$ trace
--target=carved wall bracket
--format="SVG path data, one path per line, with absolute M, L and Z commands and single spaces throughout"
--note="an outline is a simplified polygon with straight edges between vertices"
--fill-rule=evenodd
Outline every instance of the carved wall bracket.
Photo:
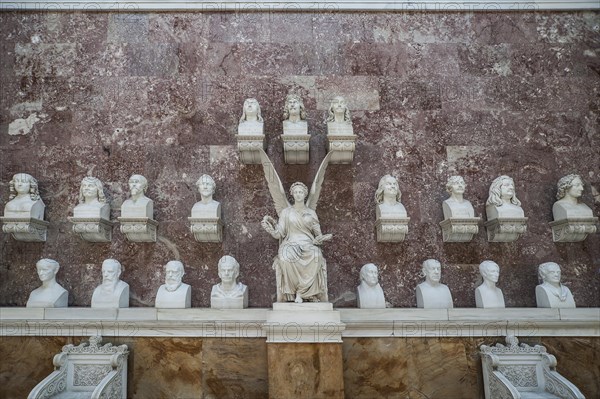
M 391 219 L 379 218 L 376 222 L 377 242 L 403 242 L 408 231 L 408 224 L 411 218 L 397 218 Z
M 150 218 L 145 217 L 139 218 L 134 218 L 118 217 L 118 221 L 121 223 L 120 230 L 130 242 L 156 242 L 158 222 Z
M 222 234 L 223 226 L 220 218 L 194 218 L 190 217 L 187 219 L 191 222 L 190 230 L 194 236 L 195 240 L 199 242 L 222 242 Z
M 15 240 L 29 242 L 46 242 L 47 228 L 49 226 L 49 222 L 43 220 L 31 218 L 0 217 L 0 221 L 4 224 L 2 230 L 6 233 L 12 235 Z
M 354 154 L 356 146 L 355 142 L 357 135 L 352 135 L 336 136 L 328 135 L 328 151 L 333 153 L 329 163 L 336 164 L 351 164 L 353 161 Z
M 307 164 L 309 161 L 309 143 L 310 135 L 281 135 L 283 141 L 284 149 L 284 156 L 286 164 Z
M 589 234 L 594 234 L 597 230 L 596 224 L 598 220 L 597 216 L 589 218 L 568 218 L 554 221 L 549 223 L 552 229 L 554 243 L 555 242 L 577 242 L 585 240 Z
M 439 223 L 442 229 L 444 243 L 445 242 L 468 242 L 472 240 L 474 235 L 478 233 L 479 229 L 478 225 L 481 220 L 480 216 L 473 218 L 449 218 Z
M 512 242 L 518 239 L 521 235 L 525 233 L 527 229 L 527 223 L 528 218 L 495 218 L 484 223 L 487 230 L 488 242 Z
M 79 235 L 83 240 L 91 242 L 110 242 L 112 239 L 112 228 L 115 223 L 103 218 L 79 218 L 71 217 L 67 219 L 73 224 L 73 232 Z
M 260 149 L 265 150 L 266 148 L 265 135 L 241 135 L 237 134 L 236 137 L 238 145 L 238 149 L 240 154 L 240 160 L 245 164 L 261 164 Z

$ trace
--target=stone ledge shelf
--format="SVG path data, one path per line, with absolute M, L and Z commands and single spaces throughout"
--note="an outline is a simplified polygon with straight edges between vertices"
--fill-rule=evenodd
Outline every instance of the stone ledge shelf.
M 267 337 L 267 322 L 270 309 L 258 308 L 223 310 L 202 308 L 180 309 L 133 308 L 111 309 L 71 308 L 32 308 L 2 307 L 0 311 L 0 336 L 83 336 L 97 333 L 107 336 L 250 338 Z M 340 320 L 344 325 L 341 337 L 459 337 L 504 336 L 510 333 L 522 336 L 567 336 L 600 337 L 600 308 L 550 309 L 527 308 L 483 309 L 466 308 L 438 309 L 396 308 L 375 310 L 371 309 L 339 308 Z M 310 334 L 320 334 L 321 342 L 326 342 L 330 334 L 336 333 L 327 322 L 322 325 L 316 320 L 311 325 Z M 297 342 L 300 323 L 291 322 L 281 330 L 289 335 L 289 342 Z
M 121 225 L 120 230 L 130 242 L 156 242 L 158 222 L 147 217 L 137 218 L 133 218 L 119 217 L 118 220 Z
M 497 218 L 486 221 L 485 226 L 487 229 L 488 242 L 511 242 L 515 241 L 527 231 L 527 217 L 521 218 Z
M 32 218 L 24 218 L 0 217 L 0 220 L 3 224 L 2 229 L 4 233 L 11 234 L 15 240 L 29 242 L 46 242 L 47 228 L 50 223 L 43 220 Z
M 550 225 L 552 229 L 553 237 L 553 242 L 577 242 L 585 240 L 589 234 L 593 234 L 597 231 L 596 224 L 598 221 L 598 217 L 592 217 L 590 218 L 568 218 L 550 222 Z
M 243 164 L 261 164 L 260 150 L 265 150 L 266 148 L 265 135 L 239 135 L 239 134 L 235 136 L 237 140 L 237 146 L 240 155 L 240 159 Z
M 450 218 L 443 220 L 440 224 L 443 234 L 443 242 L 470 242 L 473 238 L 474 235 L 478 233 L 479 229 L 478 225 L 481 220 L 480 216 L 472 218 Z
M 331 157 L 329 162 L 332 164 L 352 164 L 356 147 L 356 135 L 328 135 L 328 151 L 333 153 Z
M 284 158 L 286 164 L 309 164 L 309 145 L 310 135 L 306 134 L 281 134 L 284 148 Z
M 222 242 L 222 235 L 223 225 L 220 218 L 196 218 L 188 217 L 188 221 L 190 222 L 190 230 L 193 235 L 196 241 L 201 242 Z
M 73 232 L 79 235 L 84 240 L 90 242 L 111 242 L 112 238 L 112 228 L 115 223 L 103 218 L 81 218 L 71 217 L 67 219 L 73 224 Z

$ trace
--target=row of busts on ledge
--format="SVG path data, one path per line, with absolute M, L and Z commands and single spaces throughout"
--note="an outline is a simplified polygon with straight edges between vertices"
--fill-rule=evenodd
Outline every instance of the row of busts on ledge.
M 241 267 L 234 257 L 226 255 L 218 261 L 218 274 L 222 282 L 213 286 L 211 292 L 211 308 L 226 309 L 242 309 L 248 307 L 248 287 L 237 281 Z M 91 308 L 124 308 L 129 306 L 129 285 L 120 279 L 123 268 L 116 259 L 106 259 L 102 265 L 102 283 L 94 290 L 91 301 Z M 569 288 L 561 284 L 561 270 L 559 265 L 553 262 L 547 262 L 539 265 L 538 271 L 542 284 L 538 285 L 535 291 L 537 306 L 543 308 L 575 308 L 575 303 Z M 453 300 L 449 288 L 441 282 L 441 263 L 434 259 L 423 261 L 422 270 L 425 281 L 416 286 L 417 308 L 442 309 L 453 308 Z M 68 292 L 55 280 L 60 265 L 52 259 L 41 259 L 36 265 L 38 275 L 43 285 L 31 292 L 26 307 L 68 307 Z M 169 261 L 165 266 L 165 283 L 156 292 L 155 308 L 191 308 L 191 286 L 182 282 L 185 266 L 179 261 Z M 363 266 L 360 271 L 360 284 L 357 288 L 357 304 L 360 309 L 373 309 L 391 307 L 385 300 L 384 292 L 379 282 L 379 273 L 376 265 L 370 263 Z M 481 308 L 505 308 L 503 292 L 496 285 L 499 279 L 500 268 L 494 261 L 485 260 L 478 266 L 484 282 L 475 291 L 476 307 Z
M 10 185 L 10 198 L 4 209 L 3 231 L 22 241 L 45 241 L 48 222 L 43 220 L 45 206 L 39 194 L 37 180 L 28 174 L 20 173 L 13 176 Z M 571 174 L 561 178 L 557 185 L 557 200 L 553 206 L 554 221 L 550 223 L 554 242 L 577 242 L 596 232 L 596 220 L 590 207 L 580 201 L 585 184 L 579 175 Z M 485 225 L 489 242 L 513 242 L 527 231 L 527 219 L 516 195 L 514 180 L 508 176 L 504 175 L 496 178 L 491 184 L 486 205 L 487 221 Z M 113 223 L 110 219 L 110 206 L 107 201 L 102 182 L 95 177 L 85 177 L 80 185 L 79 204 L 73 209 L 73 217 L 69 218 L 75 232 L 84 240 L 92 242 L 111 242 Z M 145 195 L 148 185 L 147 179 L 140 175 L 133 175 L 129 180 L 131 197 L 123 202 L 119 219 L 121 232 L 132 242 L 156 242 L 158 222 L 153 219 L 153 201 Z M 410 218 L 401 200 L 401 193 L 397 179 L 389 174 L 380 179 L 375 195 L 376 209 L 376 233 L 378 242 L 402 242 L 407 235 Z M 461 176 L 451 176 L 445 185 L 450 197 L 442 203 L 444 219 L 440 224 L 444 242 L 470 242 L 479 230 L 480 217 L 476 217 L 472 204 L 463 197 L 467 185 Z M 217 183 L 206 173 L 195 182 L 202 199 L 193 205 L 189 219 L 191 232 L 198 242 L 222 242 L 221 204 L 213 199 Z
M 306 111 L 301 97 L 295 94 L 287 94 L 283 112 L 283 131 L 282 138 L 284 150 L 284 159 L 287 164 L 307 164 L 309 160 L 309 144 L 310 136 L 306 119 Z M 356 136 L 354 133 L 349 110 L 345 99 L 339 95 L 332 99 L 328 112 L 327 125 L 328 151 L 333 153 L 329 163 L 338 164 L 351 164 L 354 156 Z M 246 164 L 261 164 L 260 149 L 266 149 L 264 129 L 264 124 L 259 103 L 255 98 L 249 98 L 244 101 L 242 112 L 238 126 L 237 142 L 241 161 Z

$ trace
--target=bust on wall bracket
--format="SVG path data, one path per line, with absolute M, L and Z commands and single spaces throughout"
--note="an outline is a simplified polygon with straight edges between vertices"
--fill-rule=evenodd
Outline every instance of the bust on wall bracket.
M 210 175 L 203 174 L 196 183 L 201 197 L 201 201 L 195 203 L 191 211 L 191 215 L 188 219 L 190 222 L 190 230 L 194 235 L 195 240 L 199 242 L 222 242 L 222 232 L 223 226 L 221 220 L 221 204 L 213 199 L 213 195 L 216 189 L 216 184 Z
M 335 164 L 352 164 L 356 146 L 355 143 L 357 137 L 353 132 L 353 128 L 349 110 L 344 98 L 340 96 L 336 96 L 331 102 L 328 113 L 327 122 L 327 135 L 329 146 L 327 151 L 332 152 L 330 163 Z
M 403 242 L 408 231 L 408 225 L 409 219 L 405 208 L 401 202 L 401 192 L 399 188 L 397 179 L 390 175 L 385 175 L 380 179 L 378 187 L 375 194 L 376 210 L 376 224 L 377 242 Z
M 245 164 L 260 164 L 261 161 L 259 149 L 266 149 L 266 145 L 264 131 L 264 124 L 259 103 L 255 98 L 249 98 L 244 101 L 242 113 L 238 126 L 238 133 L 236 136 L 241 161 Z
M 110 221 L 110 206 L 107 201 L 104 191 L 102 182 L 98 179 L 94 177 L 85 177 L 81 183 L 79 197 L 79 203 L 74 209 L 73 216 L 68 219 L 73 225 L 73 232 L 77 233 L 83 239 L 90 242 L 110 242 L 112 238 L 112 228 L 114 223 Z
M 37 180 L 28 174 L 22 173 L 17 173 L 12 178 L 9 184 L 10 191 L 9 200 L 6 204 L 4 210 L 4 215 L 0 219 L 3 224 L 3 231 L 8 234 L 11 234 L 15 240 L 29 242 L 46 242 L 47 229 L 49 222 L 43 220 L 44 216 L 45 205 L 41 199 L 39 192 Z
M 156 242 L 158 222 L 153 219 L 153 201 L 149 198 L 145 196 L 148 186 L 147 180 L 144 176 L 138 175 L 132 175 L 128 182 L 131 194 L 130 198 L 123 202 L 121 209 L 121 216 L 117 220 L 121 223 L 120 230 L 126 236 L 129 241 L 136 242 Z
M 302 99 L 297 94 L 288 94 L 285 102 L 283 115 L 284 119 L 283 124 L 283 133 L 281 137 L 283 141 L 285 164 L 307 164 L 309 161 L 309 143 L 310 137 L 308 130 L 306 119 L 306 111 Z
M 496 178 L 492 183 L 489 190 L 489 196 L 486 203 L 486 207 L 487 221 L 485 225 L 489 242 L 513 242 L 526 232 L 527 226 L 527 220 L 521 207 L 521 203 L 516 196 L 514 180 L 505 174 Z
M 472 240 L 474 235 L 478 233 L 479 229 L 478 225 L 481 220 L 480 216 L 475 218 L 474 209 L 471 203 L 463 198 L 466 187 L 464 179 L 460 176 L 449 176 L 446 186 L 446 190 L 451 196 L 442 203 L 443 208 L 444 218 L 440 225 L 442 229 L 444 242 L 468 242 Z
M 596 224 L 599 218 L 593 216 L 592 210 L 584 203 L 580 201 L 584 188 L 584 181 L 579 175 L 571 174 L 561 178 L 557 184 L 557 200 L 553 206 L 553 213 L 554 221 L 549 223 L 552 228 L 554 242 L 577 242 L 585 240 L 589 234 L 594 234 L 597 230 Z

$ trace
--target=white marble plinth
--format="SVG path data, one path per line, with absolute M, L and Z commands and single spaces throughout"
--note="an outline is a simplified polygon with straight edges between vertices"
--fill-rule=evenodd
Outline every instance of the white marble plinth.
M 512 242 L 518 239 L 521 235 L 525 233 L 527 229 L 527 217 L 521 218 L 496 218 L 488 221 L 484 224 L 487 230 L 488 242 Z
M 345 326 L 341 321 L 339 312 L 333 310 L 333 304 L 322 302 L 320 303 L 273 303 L 273 310 L 267 313 L 266 321 L 263 326 L 267 336 L 267 342 L 274 343 L 337 343 L 342 342 L 341 334 Z
M 310 135 L 306 134 L 291 134 L 289 135 L 285 134 L 280 136 L 283 141 L 285 164 L 307 164 L 309 161 L 309 143 Z
M 260 149 L 265 150 L 266 148 L 265 135 L 239 135 L 239 134 L 235 136 L 237 140 L 237 146 L 239 151 L 240 157 L 241 162 L 245 164 L 261 164 Z
M 247 289 L 243 296 L 239 297 L 231 298 L 227 298 L 211 297 L 211 308 L 218 309 L 240 309 L 247 308 L 248 302 Z
M 598 217 L 592 217 L 590 218 L 568 218 L 554 221 L 549 223 L 552 229 L 554 243 L 555 242 L 577 242 L 585 240 L 589 234 L 594 234 L 597 230 L 596 224 L 598 221 Z
M 479 229 L 478 225 L 481 221 L 481 217 L 465 218 L 452 218 L 452 217 L 440 222 L 443 235 L 443 242 L 470 242 L 473 238 L 474 235 L 478 233 Z
M 0 220 L 3 224 L 2 229 L 4 233 L 11 234 L 14 239 L 18 241 L 33 242 L 46 242 L 47 228 L 49 226 L 49 222 L 34 218 L 0 217 Z
M 376 222 L 377 242 L 400 242 L 404 241 L 405 237 L 408 232 L 408 224 L 411 218 L 397 218 L 391 219 L 379 218 Z
M 121 225 L 120 230 L 130 242 L 156 242 L 158 222 L 148 217 L 133 218 L 123 217 L 119 217 L 118 220 Z
M 195 240 L 199 242 L 222 242 L 222 232 L 223 226 L 220 218 L 195 218 L 189 217 L 188 219 L 190 222 L 190 230 L 194 236 Z
M 356 147 L 356 135 L 342 135 L 338 136 L 328 135 L 328 151 L 333 153 L 329 162 L 332 164 L 352 164 Z
M 73 232 L 79 235 L 83 240 L 91 242 L 111 242 L 112 238 L 112 228 L 114 223 L 104 218 L 81 218 L 71 217 L 67 219 L 73 224 Z

